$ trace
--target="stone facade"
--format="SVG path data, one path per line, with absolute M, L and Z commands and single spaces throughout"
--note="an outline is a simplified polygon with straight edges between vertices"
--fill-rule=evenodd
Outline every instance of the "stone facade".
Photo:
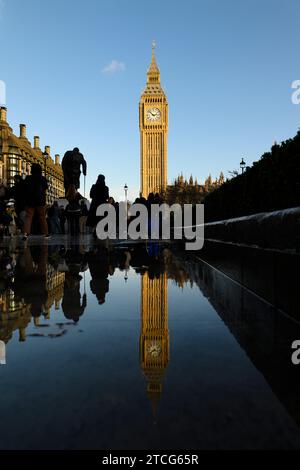
M 47 203 L 52 204 L 54 200 L 64 196 L 63 172 L 60 163 L 60 159 L 59 155 L 55 155 L 55 161 L 51 156 L 50 147 L 45 145 L 45 153 L 40 148 L 40 140 L 38 136 L 34 137 L 33 147 L 26 136 L 26 124 L 20 124 L 20 135 L 16 136 L 7 121 L 7 111 L 5 107 L 0 107 L 0 180 L 9 187 L 13 186 L 14 182 L 14 176 L 18 174 L 25 178 L 31 171 L 31 167 L 33 163 L 39 163 L 43 169 L 43 173 L 46 177 L 48 181 Z

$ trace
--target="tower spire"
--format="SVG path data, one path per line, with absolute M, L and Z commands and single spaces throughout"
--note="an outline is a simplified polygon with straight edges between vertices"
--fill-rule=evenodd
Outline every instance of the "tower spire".
M 155 40 L 153 40 L 152 45 L 152 58 L 150 66 L 148 70 L 148 83 L 152 82 L 157 83 L 159 83 L 160 79 L 160 73 L 159 69 L 157 65 L 155 53 L 156 48 L 156 44 Z
M 155 56 L 156 42 L 154 39 L 152 42 L 152 61 L 154 57 L 154 61 L 155 60 Z

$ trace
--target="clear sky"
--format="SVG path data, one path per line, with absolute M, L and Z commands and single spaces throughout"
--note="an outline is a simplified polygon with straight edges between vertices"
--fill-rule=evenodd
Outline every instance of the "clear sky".
M 181 171 L 187 178 L 192 173 L 201 183 L 210 172 L 216 178 L 222 169 L 227 177 L 227 171 L 238 168 L 242 155 L 249 165 L 268 149 L 275 140 L 280 141 L 294 136 L 299 128 L 300 118 L 300 105 L 291 104 L 291 83 L 300 78 L 299 46 L 300 42 L 300 0 L 84 0 L 0 0 L 0 80 L 5 80 L 7 91 L 8 120 L 17 133 L 19 123 L 27 123 L 30 140 L 36 134 L 41 136 L 41 145 L 51 145 L 51 154 L 64 152 L 78 145 L 88 161 L 87 188 L 95 180 L 98 173 L 104 173 L 113 196 L 122 197 L 125 181 L 130 189 L 130 197 L 136 196 L 139 190 L 139 149 L 138 104 L 140 95 L 146 81 L 146 73 L 151 57 L 151 43 L 154 38 L 157 44 L 157 59 L 161 72 L 162 83 L 168 97 L 170 114 L 168 162 L 170 183 Z

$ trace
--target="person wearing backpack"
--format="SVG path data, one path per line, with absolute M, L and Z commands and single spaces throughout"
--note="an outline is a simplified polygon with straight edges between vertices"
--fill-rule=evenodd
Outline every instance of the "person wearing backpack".
M 31 170 L 31 175 L 27 176 L 24 182 L 24 200 L 26 213 L 23 230 L 23 240 L 26 241 L 31 231 L 31 227 L 34 214 L 37 214 L 40 226 L 40 229 L 45 238 L 50 238 L 48 230 L 48 225 L 46 219 L 46 192 L 48 188 L 47 180 L 42 174 L 42 167 L 38 164 L 33 164 Z

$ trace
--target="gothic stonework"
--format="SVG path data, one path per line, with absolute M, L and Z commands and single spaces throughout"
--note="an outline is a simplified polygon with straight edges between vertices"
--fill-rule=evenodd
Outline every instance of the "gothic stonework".
M 14 185 L 14 176 L 19 175 L 24 178 L 31 173 L 31 167 L 33 163 L 39 163 L 48 181 L 47 204 L 52 204 L 54 200 L 64 196 L 64 182 L 62 169 L 59 160 L 59 155 L 55 155 L 55 161 L 50 154 L 50 147 L 45 145 L 45 153 L 48 155 L 47 158 L 40 148 L 40 140 L 38 136 L 34 136 L 34 145 L 32 146 L 26 135 L 26 125 L 20 123 L 20 136 L 18 137 L 14 134 L 12 129 L 7 122 L 7 109 L 4 107 L 0 107 L 0 180 L 10 187 Z
M 142 196 L 147 198 L 150 192 L 156 193 L 165 190 L 167 186 L 167 148 L 168 126 L 168 104 L 166 96 L 160 84 L 160 72 L 156 62 L 155 53 L 155 43 L 153 43 L 152 50 L 152 60 L 147 75 L 147 84 L 141 96 L 139 107 L 140 140 L 141 154 L 141 187 L 140 191 Z

